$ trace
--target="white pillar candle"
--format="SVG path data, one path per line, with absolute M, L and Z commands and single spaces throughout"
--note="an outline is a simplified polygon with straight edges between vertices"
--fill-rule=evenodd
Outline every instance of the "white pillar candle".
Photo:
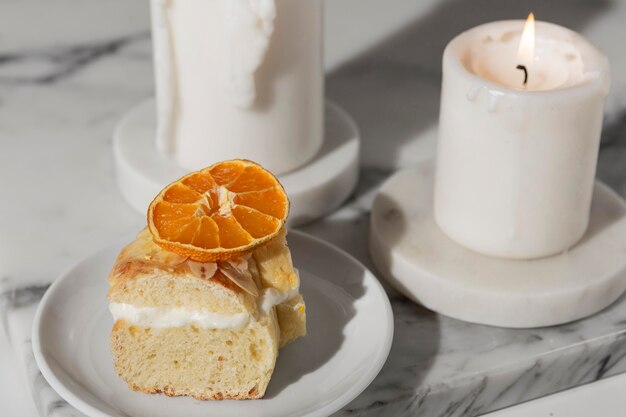
M 313 158 L 320 148 L 323 140 L 323 98 L 322 19 L 321 0 L 152 0 L 152 15 L 158 121 L 157 144 L 161 152 L 173 158 L 183 167 L 190 170 L 198 169 L 219 160 L 234 158 L 254 159 L 278 175 L 299 167 Z
M 448 44 L 443 55 L 443 77 L 434 201 L 435 220 L 446 235 L 470 249 L 493 256 L 524 259 L 551 255 L 568 249 L 580 239 L 587 228 L 602 124 L 604 103 L 609 87 L 609 66 L 606 57 L 580 35 L 567 29 L 550 23 L 537 22 L 534 39 L 521 41 L 524 21 L 500 21 L 479 26 L 459 35 Z M 524 86 L 524 71 L 515 67 L 521 64 L 526 66 L 529 81 Z

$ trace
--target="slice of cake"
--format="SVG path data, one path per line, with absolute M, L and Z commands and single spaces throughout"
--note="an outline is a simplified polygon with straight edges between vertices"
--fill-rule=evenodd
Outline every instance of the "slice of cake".
M 236 221 L 249 238 L 244 240 L 237 236 L 237 245 L 229 244 L 233 239 L 218 228 L 215 232 L 199 226 L 191 239 L 186 239 L 184 250 L 177 251 L 174 229 L 161 221 L 159 228 L 171 231 L 157 235 L 147 228 L 120 253 L 109 278 L 108 301 L 115 321 L 110 339 L 112 353 L 116 372 L 132 389 L 149 393 L 164 393 L 171 396 L 186 395 L 201 399 L 250 399 L 263 397 L 273 372 L 280 347 L 306 333 L 305 305 L 299 290 L 299 277 L 292 264 L 283 221 L 275 222 L 281 227 L 277 230 L 265 227 L 261 234 L 249 220 L 232 214 L 239 212 L 237 194 L 219 198 L 245 181 L 246 210 L 255 210 L 262 214 L 263 204 L 271 205 L 256 196 L 250 178 L 242 178 L 245 168 L 237 175 L 219 178 L 220 171 L 211 176 L 217 184 L 199 194 L 217 203 L 208 209 L 204 207 L 190 218 L 179 215 L 170 216 L 169 221 L 178 224 L 181 230 L 188 230 L 197 217 L 201 226 L 207 217 L 218 224 Z M 274 204 L 280 204 L 274 192 L 268 193 L 268 181 L 260 182 L 261 192 L 272 196 Z M 187 207 L 194 202 L 166 203 Z M 209 261 L 211 250 L 220 255 Z M 264 211 L 281 214 L 275 207 Z M 164 246 L 162 242 L 165 238 L 174 243 Z M 157 197 L 151 206 L 154 212 L 154 205 L 162 201 Z M 157 222 L 149 214 L 149 225 Z M 159 194 L 164 196 L 175 183 Z M 196 250 L 202 255 L 193 256 Z

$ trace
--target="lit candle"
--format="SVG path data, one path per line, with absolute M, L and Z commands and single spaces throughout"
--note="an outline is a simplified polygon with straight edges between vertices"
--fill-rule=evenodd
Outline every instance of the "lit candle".
M 156 139 L 158 148 L 184 168 L 191 170 L 199 169 L 216 161 L 235 158 L 253 159 L 278 174 L 300 167 L 313 158 L 320 148 L 323 140 L 323 84 L 321 14 L 321 0 L 152 0 L 152 21 L 154 45 L 158 126 Z
M 587 228 L 602 124 L 604 103 L 609 87 L 609 65 L 605 56 L 577 33 L 553 24 L 533 21 L 532 14 L 526 24 L 522 21 L 500 21 L 479 26 L 459 35 L 448 44 L 443 55 L 443 77 L 434 203 L 435 221 L 449 237 L 468 248 L 488 255 L 524 259 L 552 255 L 568 249 L 580 239 Z

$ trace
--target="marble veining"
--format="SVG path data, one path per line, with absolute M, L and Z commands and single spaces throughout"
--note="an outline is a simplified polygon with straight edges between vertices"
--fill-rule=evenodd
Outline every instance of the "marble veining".
M 10 53 L 0 54 L 0 83 L 19 84 L 50 84 L 55 83 L 71 76 L 86 66 L 103 57 L 117 53 L 120 49 L 135 41 L 147 39 L 149 35 L 145 30 L 136 34 L 87 44 L 72 45 L 67 47 L 55 47 L 44 50 L 23 51 Z M 24 71 L 24 66 L 40 66 L 40 71 Z
M 141 228 L 145 220 L 126 205 L 114 181 L 110 141 L 113 127 L 127 109 L 154 93 L 147 3 L 118 0 L 85 3 L 79 8 L 70 0 L 0 2 L 0 156 L 0 237 L 0 313 L 4 330 L 20 360 L 15 363 L 25 373 L 40 416 L 81 416 L 53 391 L 35 366 L 30 345 L 31 324 L 37 302 L 53 278 L 63 272 L 69 265 L 117 238 Z M 327 1 L 328 96 L 341 104 L 356 118 L 363 134 L 363 164 L 359 188 L 339 211 L 301 229 L 338 245 L 373 269 L 367 250 L 369 212 L 376 188 L 396 169 L 433 156 L 439 100 L 440 56 L 446 41 L 461 30 L 489 20 L 526 16 L 531 2 L 507 0 L 497 2 L 456 0 L 419 2 L 419 7 L 404 5 L 410 11 L 395 23 L 390 19 L 403 13 L 385 14 L 385 0 Z M 589 319 L 557 327 L 529 330 L 511 330 L 468 324 L 435 314 L 405 299 L 384 283 L 392 301 L 396 329 L 391 354 L 379 376 L 365 392 L 335 415 L 340 416 L 473 416 L 626 371 L 626 298 Z M 531 3 L 536 15 L 584 32 L 608 54 L 613 66 L 613 81 L 597 176 L 626 197 L 626 59 L 623 48 L 626 2 L 575 0 Z M 358 6 L 367 12 L 357 16 L 350 11 Z M 370 44 L 359 44 L 360 34 Z M 372 33 L 385 34 L 374 40 Z M 350 41 L 343 34 L 354 33 Z

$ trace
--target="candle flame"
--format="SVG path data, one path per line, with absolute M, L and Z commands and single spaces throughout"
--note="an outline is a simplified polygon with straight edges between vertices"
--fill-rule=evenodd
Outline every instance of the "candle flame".
M 535 35 L 535 23 L 534 14 L 531 12 L 528 16 L 522 34 L 518 51 L 518 64 L 523 65 L 528 69 L 532 64 L 534 57 Z

